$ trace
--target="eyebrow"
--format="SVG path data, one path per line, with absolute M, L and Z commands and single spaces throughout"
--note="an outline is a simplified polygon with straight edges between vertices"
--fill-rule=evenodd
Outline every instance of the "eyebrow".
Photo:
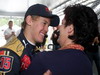
M 45 22 L 49 24 L 49 22 L 45 20 L 42 20 Z

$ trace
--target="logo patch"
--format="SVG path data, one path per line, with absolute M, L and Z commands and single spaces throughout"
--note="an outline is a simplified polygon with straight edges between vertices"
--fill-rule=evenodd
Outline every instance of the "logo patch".
M 26 55 L 24 55 L 24 56 L 21 60 L 22 64 L 21 65 L 21 70 L 23 70 L 27 69 L 31 62 L 30 59 L 30 57 Z
M 9 72 L 12 68 L 13 60 L 14 58 L 10 56 L 0 56 L 0 71 L 7 72 Z

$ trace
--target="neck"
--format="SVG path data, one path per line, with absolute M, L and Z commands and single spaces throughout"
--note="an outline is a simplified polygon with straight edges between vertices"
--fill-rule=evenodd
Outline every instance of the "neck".
M 71 42 L 67 43 L 60 47 L 62 48 L 67 46 L 70 45 L 75 44 Z
M 70 44 L 74 44 L 74 42 L 72 40 L 68 39 L 67 40 L 63 40 L 65 41 L 61 44 L 60 43 L 61 48 L 66 46 Z
M 84 49 L 84 47 L 78 44 L 70 43 L 72 44 L 68 44 L 61 47 L 60 50 L 67 49 L 75 49 L 83 51 Z
M 10 26 L 9 29 L 12 29 Z
M 24 31 L 24 35 L 27 40 L 32 43 L 35 44 L 35 43 L 31 38 L 33 37 L 30 35 L 31 34 L 26 31 Z

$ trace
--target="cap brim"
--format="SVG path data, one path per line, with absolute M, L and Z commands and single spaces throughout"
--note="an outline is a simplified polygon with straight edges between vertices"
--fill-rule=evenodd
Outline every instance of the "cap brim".
M 45 14 L 43 15 L 39 15 L 41 16 L 51 18 L 51 21 L 50 26 L 55 27 L 59 25 L 60 20 L 58 16 L 57 15 L 49 14 Z
M 59 25 L 60 20 L 58 16 L 56 15 L 52 15 L 51 19 L 51 23 L 50 26 L 55 27 Z

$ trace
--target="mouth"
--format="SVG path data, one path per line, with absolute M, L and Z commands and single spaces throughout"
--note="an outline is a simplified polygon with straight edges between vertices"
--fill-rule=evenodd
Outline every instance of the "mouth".
M 40 33 L 40 34 L 44 39 L 45 34 L 44 33 Z
M 40 34 L 43 38 L 47 38 L 49 36 L 47 34 L 41 33 Z

